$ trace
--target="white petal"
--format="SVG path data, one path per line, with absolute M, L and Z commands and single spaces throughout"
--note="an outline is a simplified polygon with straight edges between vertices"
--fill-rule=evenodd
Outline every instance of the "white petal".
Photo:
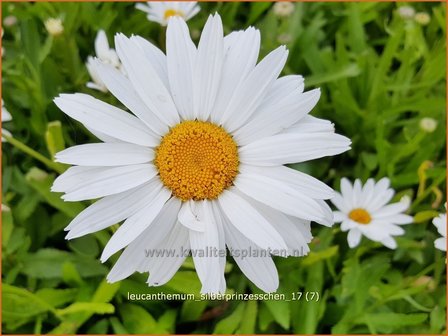
M 210 202 L 205 200 L 200 202 L 202 207 L 204 232 L 189 230 L 190 243 L 191 251 L 196 270 L 202 285 L 201 293 L 218 293 L 220 290 L 221 269 L 219 255 L 215 252 L 219 250 L 219 238 L 217 226 L 213 216 Z
M 189 249 L 189 239 L 188 230 L 178 223 L 177 223 L 164 241 L 160 243 L 160 249 L 164 249 L 167 251 L 172 251 L 174 255 L 173 256 L 159 257 L 154 257 L 149 270 L 150 274 L 147 282 L 149 286 L 161 286 L 168 282 L 174 275 L 184 262 L 187 256 L 187 252 Z
M 334 191 L 324 183 L 309 175 L 288 167 L 283 166 L 271 167 L 261 167 L 246 165 L 240 165 L 240 172 L 246 172 L 265 176 L 285 183 L 312 198 L 321 199 L 328 199 L 334 197 Z
M 104 30 L 99 30 L 95 39 L 95 52 L 98 57 L 103 58 L 107 58 L 108 53 L 110 48 L 109 49 L 109 44 Z
M 110 92 L 124 105 L 134 114 L 154 133 L 160 136 L 166 134 L 168 131 L 168 126 L 166 123 L 162 122 L 158 115 L 148 108 L 134 89 L 130 80 L 122 73 L 120 71 L 109 65 L 97 61 L 92 64 L 95 70 Z M 155 139 L 159 137 L 154 135 Z
M 96 144 L 87 144 L 71 147 L 56 154 L 55 157 L 55 161 L 68 164 L 87 166 L 112 166 L 127 165 L 143 163 L 148 163 L 154 159 L 154 153 L 152 149 L 132 144 L 124 143 L 98 143 Z
M 358 228 L 360 224 L 348 218 L 344 220 L 343 220 L 341 224 L 341 231 L 345 232 L 346 231 L 356 228 Z
M 359 201 L 360 208 L 361 207 L 367 209 L 368 206 L 371 200 L 374 195 L 373 192 L 375 185 L 374 179 L 373 178 L 369 178 L 364 185 L 362 189 L 361 195 Z
M 348 150 L 351 143 L 349 139 L 341 135 L 328 133 L 306 133 L 304 134 L 279 134 L 258 140 L 240 148 L 239 152 L 241 162 L 249 164 L 267 166 L 308 161 L 326 156 L 330 156 L 342 153 Z
M 311 231 L 311 222 L 291 216 L 287 216 L 290 221 L 296 226 L 301 233 L 307 243 L 311 242 L 313 238 Z
M 149 41 L 139 36 L 131 36 L 130 39 L 134 42 L 139 45 L 139 46 L 143 51 L 145 55 L 147 60 L 150 61 L 154 69 L 164 84 L 166 88 L 169 88 L 168 74 L 167 67 L 167 61 L 166 56 L 159 48 L 154 45 Z
M 405 211 L 409 208 L 410 204 L 410 201 L 405 200 L 407 201 L 402 201 L 392 204 L 387 205 L 383 207 L 374 213 L 374 217 L 377 218 L 383 218 L 389 216 L 398 214 Z
M 219 292 L 226 292 L 226 281 L 224 276 L 226 263 L 226 245 L 224 227 L 224 216 L 221 210 L 217 201 L 212 201 L 212 207 L 213 215 L 216 225 L 218 231 L 219 245 L 219 253 L 218 258 L 219 256 L 220 272 L 220 281 Z
M 313 199 L 285 184 L 267 177 L 261 175 L 241 173 L 234 182 L 235 186 L 242 192 L 258 201 L 284 213 L 304 219 L 312 220 L 325 225 L 332 225 L 334 222 L 328 222 L 326 218 L 323 210 L 319 204 Z
M 340 182 L 340 184 L 341 194 L 345 205 L 348 210 L 349 211 L 350 211 L 357 207 L 357 205 L 352 203 L 353 197 L 353 187 L 349 180 L 346 178 L 342 178 Z
M 146 205 L 150 201 L 151 191 L 158 181 L 153 180 L 148 183 L 143 184 L 143 185 L 118 194 L 104 197 L 88 207 L 75 217 L 65 229 L 69 231 L 65 239 L 72 239 L 101 230 L 109 226 L 117 223 L 131 216 Z
M 226 110 L 224 112 L 221 121 L 227 130 L 231 132 L 242 126 L 245 121 L 250 117 L 262 101 L 263 98 L 269 88 L 278 76 L 283 68 L 287 58 L 288 52 L 283 45 L 266 56 L 247 76 L 235 90 L 235 93 L 230 100 Z
M 276 134 L 286 129 L 308 114 L 314 107 L 317 103 L 320 97 L 320 88 L 304 93 L 297 91 L 284 97 L 274 104 L 262 104 L 255 112 L 251 119 L 234 133 L 236 141 L 239 145 L 245 145 L 262 138 Z
M 328 120 L 321 119 L 314 117 L 310 115 L 306 115 L 306 116 L 299 120 L 299 121 L 292 125 L 287 129 L 282 132 L 285 133 L 319 133 L 323 132 L 334 133 L 335 131 L 334 124 Z
M 188 27 L 184 21 L 177 17 L 172 17 L 169 21 L 166 33 L 167 35 L 166 41 L 168 78 L 173 99 L 177 107 L 179 113 L 183 119 L 192 120 L 194 119 L 193 113 L 194 109 L 193 102 L 193 82 L 194 76 L 193 71 L 196 60 L 197 50 L 189 35 Z
M 287 248 L 286 244 L 281 236 L 263 216 L 251 205 L 241 197 L 234 192 L 227 190 L 222 193 L 218 199 L 220 205 L 223 211 L 233 225 L 245 236 L 261 248 L 266 249 L 277 249 L 284 250 Z
M 356 179 L 353 185 L 352 204 L 360 204 L 362 191 L 362 187 L 360 179 Z
M 285 96 L 290 94 L 296 92 L 302 93 L 304 89 L 304 78 L 299 75 L 289 75 L 278 78 L 269 89 L 262 103 L 263 105 L 266 104 L 273 105 L 284 99 Z
M 446 236 L 447 228 L 447 221 L 446 214 L 440 214 L 438 217 L 434 218 L 432 222 L 437 229 L 439 233 L 440 234 L 445 237 Z
M 361 238 L 361 233 L 358 229 L 354 228 L 355 229 L 352 229 L 348 232 L 347 237 L 348 243 L 350 248 L 353 248 L 359 245 Z
M 359 230 L 368 238 L 371 240 L 375 241 L 380 242 L 384 239 L 389 236 L 389 233 L 383 230 L 382 226 L 379 225 L 375 225 L 375 224 L 374 220 L 367 225 L 358 225 Z
M 347 215 L 344 213 L 340 211 L 334 211 L 333 213 L 334 217 L 334 221 L 337 223 L 339 223 L 347 219 Z M 333 202 L 333 199 L 332 200 Z
M 446 238 L 439 238 L 435 240 L 434 244 L 437 249 L 444 251 L 446 251 L 447 241 L 446 243 Z
M 178 217 L 179 222 L 187 228 L 191 230 L 202 232 L 205 230 L 203 216 L 202 211 L 202 207 L 198 207 L 196 202 L 191 200 L 182 203 L 182 206 L 179 212 Z
M 126 37 L 122 34 L 117 34 L 115 38 L 115 42 L 118 54 L 126 72 L 134 88 L 142 100 L 150 110 L 154 113 L 163 121 L 170 126 L 176 125 L 180 120 L 177 110 L 170 93 L 158 75 L 151 63 L 147 60 L 143 51 L 137 44 Z
M 350 208 L 346 203 L 346 202 L 341 194 L 336 192 L 332 198 L 330 200 L 341 212 L 345 213 L 349 213 L 351 209 Z
M 227 107 L 237 88 L 252 70 L 257 62 L 260 45 L 260 32 L 252 27 L 251 27 L 243 32 L 234 32 L 228 35 L 224 38 L 225 48 L 225 53 L 222 71 L 221 81 L 213 111 L 210 116 L 212 121 L 221 125 L 223 114 Z
M 282 236 L 284 240 L 288 247 L 288 251 L 281 251 L 280 256 L 287 256 L 284 252 L 288 252 L 289 255 L 296 256 L 303 256 L 307 255 L 310 250 L 309 249 L 306 238 L 302 234 L 298 227 L 284 214 L 258 202 L 254 201 L 248 201 L 253 204 L 256 202 L 256 207 L 260 212 Z
M 105 103 L 88 95 L 76 93 L 78 94 L 62 94 L 58 97 L 54 99 L 55 104 L 65 113 L 69 116 L 79 121 L 87 127 L 123 141 L 145 146 L 155 146 L 159 143 L 158 139 L 153 136 L 148 128 L 143 123 L 133 116 L 120 109 Z
M 386 220 L 391 223 L 398 224 L 396 225 L 410 224 L 414 221 L 413 217 L 408 215 L 402 214 L 396 214 L 398 215 L 393 215 L 389 217 L 384 218 L 384 220 Z
M 107 135 L 103 133 L 92 129 L 88 127 L 85 128 L 96 137 L 103 142 L 110 143 L 123 143 L 122 141 L 118 139 L 111 136 Z
M 66 194 L 61 197 L 66 201 L 78 201 L 98 198 L 119 193 L 128 190 L 151 180 L 157 173 L 156 168 L 151 164 L 137 164 L 139 165 L 120 166 L 118 167 L 104 168 L 88 175 L 78 175 L 78 184 L 66 191 Z M 72 167 L 75 168 L 84 168 L 82 167 Z M 59 177 L 60 179 L 64 174 Z
M 175 225 L 177 218 L 177 213 L 180 207 L 180 201 L 173 197 L 165 203 L 159 214 L 154 220 L 152 224 L 145 230 L 132 242 L 127 246 L 110 272 L 107 277 L 108 282 L 115 282 L 123 279 L 129 276 L 136 271 L 142 271 L 149 260 L 157 258 L 158 253 L 163 253 L 163 250 L 158 250 L 159 245 L 164 242 L 169 233 Z M 153 253 L 152 257 L 149 253 Z
M 250 240 L 248 239 L 229 223 L 225 221 L 224 226 L 227 246 L 228 246 L 231 253 L 233 253 L 233 258 L 245 276 L 264 292 L 274 292 L 278 289 L 279 282 L 277 270 L 271 257 L 257 246 Z M 248 255 L 243 257 L 243 252 Z M 257 251 L 258 256 L 254 256 Z
M 86 180 L 92 179 L 100 175 L 104 172 L 108 170 L 108 168 L 100 167 L 71 167 L 62 174 L 55 179 L 51 188 L 51 191 L 56 192 L 65 192 L 73 190 L 77 188 L 79 184 Z
M 109 257 L 130 243 L 140 235 L 146 228 L 152 224 L 154 220 L 160 212 L 164 205 L 171 195 L 170 191 L 160 185 L 158 189 L 154 188 L 151 193 L 152 198 L 146 206 L 125 221 L 114 234 L 108 242 L 103 251 L 101 258 L 102 262 L 106 261 Z
M 195 65 L 194 92 L 195 101 L 194 102 L 194 117 L 206 122 L 212 111 L 218 91 L 221 77 L 223 62 L 223 28 L 220 16 L 216 13 L 214 17 L 210 15 L 204 27 L 198 47 L 197 56 Z
M 390 237 L 387 237 L 383 239 L 382 238 L 381 242 L 383 245 L 391 249 L 395 249 L 397 246 L 397 244 L 394 238 Z

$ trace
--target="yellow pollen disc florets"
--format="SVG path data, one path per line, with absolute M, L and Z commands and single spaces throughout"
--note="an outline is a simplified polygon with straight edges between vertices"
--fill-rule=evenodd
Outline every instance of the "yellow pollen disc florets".
M 349 212 L 349 218 L 356 222 L 360 224 L 369 224 L 371 221 L 371 217 L 369 213 L 369 212 L 364 209 L 360 208 L 357 208 Z
M 179 16 L 184 17 L 184 13 L 182 11 L 174 9 L 167 9 L 164 13 L 164 19 L 166 20 L 171 17 L 174 16 Z
M 191 200 L 216 199 L 222 191 L 231 185 L 238 171 L 239 160 L 237 146 L 232 137 L 221 127 L 209 122 L 195 121 L 185 121 L 172 128 L 163 138 L 156 150 L 155 164 L 158 169 L 163 184 L 171 190 L 175 196 L 184 201 Z

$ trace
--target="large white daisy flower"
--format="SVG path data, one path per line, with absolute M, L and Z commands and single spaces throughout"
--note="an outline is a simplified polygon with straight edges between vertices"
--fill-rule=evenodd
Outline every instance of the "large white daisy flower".
M 392 204 L 388 204 L 395 193 L 393 189 L 389 188 L 390 182 L 388 178 L 383 178 L 376 183 L 372 179 L 368 179 L 364 187 L 358 178 L 353 185 L 345 177 L 341 181 L 341 193 L 337 193 L 330 201 L 340 210 L 334 212 L 334 219 L 336 223 L 341 222 L 341 231 L 348 231 L 348 243 L 351 248 L 356 247 L 360 242 L 362 234 L 363 235 L 373 241 L 380 242 L 387 247 L 392 249 L 396 248 L 397 244 L 393 237 L 403 235 L 404 231 L 399 225 L 412 223 L 413 217 L 402 213 L 409 208 L 410 202 L 409 197 L 403 197 L 399 202 Z
M 167 25 L 169 19 L 173 16 L 178 16 L 182 17 L 186 21 L 196 15 L 200 10 L 200 6 L 195 2 L 172 1 L 160 2 L 153 2 L 151 1 L 146 4 L 140 3 L 136 4 L 136 8 L 146 13 L 148 20 L 159 23 L 163 26 Z
M 437 249 L 444 251 L 446 251 L 446 246 L 447 244 L 446 239 L 446 235 L 447 227 L 446 229 L 447 224 L 446 213 L 442 214 L 438 215 L 440 216 L 434 218 L 432 222 L 437 229 L 439 233 L 442 237 L 439 238 L 435 240 L 434 244 Z
M 108 276 L 108 281 L 118 281 L 137 271 L 150 273 L 148 283 L 155 286 L 165 284 L 180 267 L 190 249 L 202 286 L 202 292 L 221 292 L 225 290 L 224 268 L 225 256 L 221 253 L 208 253 L 203 251 L 225 251 L 226 244 L 244 274 L 265 292 L 276 291 L 278 284 L 278 273 L 267 249 L 274 254 L 305 254 L 311 237 L 309 222 L 314 221 L 329 226 L 333 223 L 332 212 L 324 200 L 333 197 L 333 190 L 313 177 L 282 165 L 338 154 L 349 149 L 350 140 L 335 133 L 332 123 L 307 115 L 319 100 L 320 90 L 304 91 L 303 77 L 297 76 L 278 77 L 285 64 L 288 52 L 284 46 L 278 47 L 257 64 L 261 34 L 253 27 L 224 36 L 220 15 L 208 18 L 197 48 L 192 41 L 186 23 L 179 17 L 171 17 L 167 29 L 167 55 L 142 37 L 118 34 L 114 41 L 127 77 L 111 65 L 95 62 L 96 70 L 106 86 L 134 115 L 84 94 L 63 94 L 54 101 L 66 114 L 82 123 L 103 142 L 72 147 L 57 154 L 56 161 L 75 165 L 55 180 L 52 191 L 65 192 L 64 201 L 75 201 L 102 198 L 78 215 L 68 226 L 68 239 L 79 237 L 105 228 L 120 221 L 125 221 L 111 238 L 100 257 L 103 262 L 119 250 L 126 248 Z M 172 251 L 176 254 L 147 258 L 145 250 Z
M 115 50 L 109 46 L 106 34 L 103 30 L 99 30 L 97 34 L 95 41 L 95 49 L 96 57 L 102 62 L 110 65 L 118 69 L 121 69 L 121 64 L 117 54 Z M 101 79 L 94 66 L 95 58 L 91 56 L 88 56 L 86 64 L 87 69 L 93 81 L 94 82 L 88 82 L 86 86 L 90 88 L 98 90 L 104 92 L 108 92 L 107 88 Z
M 12 120 L 12 116 L 11 115 L 4 105 L 4 102 L 2 98 L 1 103 L 2 101 L 1 119 L 2 123 L 5 122 L 11 121 Z M 3 135 L 11 136 L 11 133 L 5 129 L 2 128 L 1 130 Z M 2 142 L 4 142 L 5 141 L 3 137 L 2 138 Z

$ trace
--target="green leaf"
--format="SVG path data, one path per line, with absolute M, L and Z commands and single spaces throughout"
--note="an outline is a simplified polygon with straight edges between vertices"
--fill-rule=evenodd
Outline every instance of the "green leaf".
M 50 278 L 62 278 L 62 268 L 64 263 L 68 261 L 72 262 L 76 267 L 81 277 L 89 277 L 107 274 L 107 268 L 98 261 L 98 260 L 75 255 L 67 252 L 54 249 L 41 249 L 35 253 L 27 255 L 24 259 L 22 272 L 27 275 L 32 277 L 49 279 Z
M 337 246 L 333 246 L 331 247 L 321 251 L 311 252 L 303 259 L 302 264 L 305 266 L 309 266 L 323 260 L 328 259 L 336 255 L 338 251 L 339 247 Z
M 2 210 L 1 214 L 2 218 L 2 245 L 3 247 L 7 247 L 9 240 L 14 229 L 13 220 L 12 214 L 10 210 Z
M 26 321 L 37 315 L 50 311 L 55 312 L 52 306 L 38 296 L 25 289 L 5 284 L 2 285 L 2 319 L 8 323 L 12 323 L 18 320 L 24 320 Z
M 201 286 L 196 272 L 186 271 L 179 271 L 174 276 L 165 286 L 176 291 L 180 293 L 187 293 L 199 294 Z
M 138 305 L 134 304 L 125 304 L 120 307 L 120 313 L 122 317 L 124 327 L 131 333 L 136 334 L 151 334 L 156 329 L 157 325 L 155 319 L 145 309 Z
M 48 288 L 44 288 L 36 291 L 36 296 L 53 307 L 58 307 L 62 305 L 66 304 L 75 300 L 78 290 L 76 289 L 60 289 Z
M 81 312 L 85 313 L 102 314 L 107 314 L 114 313 L 115 309 L 113 305 L 108 303 L 88 302 L 76 302 L 65 308 L 57 310 L 57 315 L 62 316 L 69 314 Z
M 246 304 L 244 314 L 243 312 L 243 317 L 239 328 L 236 333 L 239 334 L 253 334 L 255 333 L 255 329 L 257 314 L 258 306 L 257 301 L 248 301 Z
M 419 223 L 426 222 L 438 216 L 440 214 L 436 211 L 432 210 L 424 210 L 426 211 L 421 211 L 415 214 L 414 219 L 414 223 Z
M 114 334 L 128 334 L 130 333 L 126 330 L 117 317 L 113 317 L 109 319 L 109 320 L 113 330 Z
M 242 320 L 245 306 L 245 303 L 239 303 L 233 312 L 228 316 L 217 323 L 213 332 L 213 334 L 233 334 L 239 326 Z
M 376 327 L 392 327 L 395 329 L 401 327 L 421 324 L 428 318 L 428 314 L 419 313 L 411 314 L 389 313 L 372 313 L 364 315 L 358 322 L 369 323 Z
M 277 323 L 281 325 L 284 329 L 288 330 L 290 326 L 290 321 L 291 315 L 290 310 L 290 306 L 289 302 L 285 301 L 275 300 L 267 300 L 262 302 L 265 304 Z
M 180 320 L 184 322 L 197 321 L 200 317 L 206 308 L 207 306 L 207 301 L 205 300 L 196 301 L 192 300 L 187 300 L 183 302 L 181 310 Z
M 54 158 L 55 154 L 65 149 L 65 142 L 63 136 L 61 122 L 59 121 L 52 121 L 47 124 L 47 128 L 45 133 L 45 137 L 47 148 L 52 158 Z

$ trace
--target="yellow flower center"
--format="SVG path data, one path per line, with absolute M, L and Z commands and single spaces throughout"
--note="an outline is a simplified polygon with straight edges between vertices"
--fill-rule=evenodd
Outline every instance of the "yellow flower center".
M 232 137 L 221 127 L 209 122 L 195 121 L 185 121 L 173 127 L 163 138 L 156 150 L 155 163 L 160 175 L 163 184 L 171 190 L 174 195 L 184 201 L 191 200 L 215 199 L 227 188 L 231 185 L 238 172 L 239 160 L 237 146 Z
M 174 16 L 179 16 L 184 17 L 184 13 L 182 11 L 174 9 L 167 9 L 164 14 L 164 19 L 166 20 L 171 17 Z
M 356 222 L 360 224 L 369 224 L 371 221 L 371 217 L 369 213 L 364 209 L 360 208 L 356 208 L 349 213 L 349 218 Z

